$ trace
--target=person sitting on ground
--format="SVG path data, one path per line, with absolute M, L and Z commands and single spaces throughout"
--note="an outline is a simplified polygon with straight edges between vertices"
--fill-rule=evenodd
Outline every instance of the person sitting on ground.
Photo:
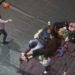
M 35 34 L 35 35 L 38 34 L 38 37 L 36 37 L 34 36 L 34 40 L 30 40 L 29 43 L 29 49 L 28 53 L 26 53 L 27 56 L 31 55 L 31 53 L 32 55 L 34 50 L 39 50 L 39 49 L 43 50 L 42 47 L 43 49 L 46 44 L 49 38 L 52 38 L 51 34 L 50 36 L 51 31 L 51 27 L 50 24 L 51 26 L 50 22 L 48 22 L 48 26 L 46 26 L 46 27 L 39 30 L 38 33 Z M 41 54 L 41 51 L 40 52 Z

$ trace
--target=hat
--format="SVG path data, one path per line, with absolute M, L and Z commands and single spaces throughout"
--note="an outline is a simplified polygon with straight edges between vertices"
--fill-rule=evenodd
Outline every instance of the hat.
M 48 20 L 48 26 L 52 25 L 51 24 L 50 20 L 49 22 Z

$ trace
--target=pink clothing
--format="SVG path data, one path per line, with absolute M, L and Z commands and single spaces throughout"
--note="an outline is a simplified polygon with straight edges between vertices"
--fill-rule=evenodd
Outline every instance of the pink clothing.
M 69 26 L 69 30 L 73 32 L 75 31 L 75 23 L 70 23 Z

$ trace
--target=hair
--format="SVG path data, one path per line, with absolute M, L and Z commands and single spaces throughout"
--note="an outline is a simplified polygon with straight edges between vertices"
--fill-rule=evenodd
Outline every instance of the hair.
M 68 30 L 69 23 L 68 25 L 68 21 L 60 21 L 62 22 L 57 22 L 53 23 L 53 27 L 57 29 L 59 29 L 63 27 L 66 27 Z

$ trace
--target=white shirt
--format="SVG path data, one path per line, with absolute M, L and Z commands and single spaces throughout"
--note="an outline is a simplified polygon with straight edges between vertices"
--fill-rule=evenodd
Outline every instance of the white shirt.
M 0 19 L 0 29 L 5 29 L 5 24 L 10 21 L 8 20 L 4 20 Z

